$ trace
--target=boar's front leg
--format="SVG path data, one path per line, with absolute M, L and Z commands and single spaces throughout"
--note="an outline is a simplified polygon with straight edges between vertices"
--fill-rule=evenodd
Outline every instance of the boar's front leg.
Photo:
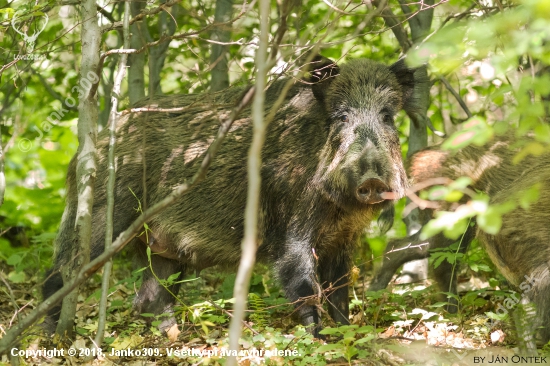
M 341 251 L 334 256 L 325 256 L 319 263 L 319 272 L 322 284 L 325 289 L 330 288 L 327 298 L 328 300 L 328 311 L 334 321 L 345 325 L 349 324 L 349 293 L 348 289 L 349 273 L 351 266 L 350 256 L 345 251 Z
M 285 249 L 276 260 L 275 267 L 288 300 L 296 304 L 296 310 L 301 319 L 302 324 L 316 337 L 319 337 L 319 332 L 321 329 L 320 317 L 317 307 L 319 303 L 317 297 L 319 286 L 316 276 L 316 264 L 313 256 L 311 243 L 306 240 L 291 240 L 285 243 Z
M 170 276 L 176 273 L 180 272 L 180 277 L 175 281 L 179 281 L 184 275 L 184 268 L 182 264 L 176 260 L 163 257 L 152 252 L 150 264 L 146 252 L 146 244 L 139 242 L 136 243 L 137 251 L 136 260 L 138 268 L 149 267 L 143 273 L 143 277 L 142 284 L 134 301 L 134 307 L 140 313 L 151 313 L 156 315 L 165 314 L 171 314 L 163 319 L 158 328 L 164 333 L 177 322 L 172 315 L 175 299 L 180 287 L 180 283 L 173 284 L 166 288 L 158 282 L 157 278 L 165 281 Z M 153 270 L 154 274 L 150 271 Z

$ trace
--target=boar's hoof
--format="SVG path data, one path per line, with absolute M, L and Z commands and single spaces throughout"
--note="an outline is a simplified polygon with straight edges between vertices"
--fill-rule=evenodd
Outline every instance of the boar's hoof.
M 390 188 L 381 180 L 377 178 L 369 178 L 359 185 L 356 192 L 356 196 L 359 201 L 363 203 L 370 204 L 375 204 L 384 201 L 381 195 L 386 192 L 390 191 Z
M 158 326 L 159 331 L 164 335 L 166 335 L 171 328 L 176 324 L 177 324 L 175 317 L 171 317 L 163 319 L 161 323 Z
M 306 330 L 315 338 L 319 339 L 320 340 L 326 340 L 326 336 L 322 334 L 320 334 L 320 331 L 323 329 L 321 325 L 319 324 L 311 324 L 308 326 L 306 326 Z

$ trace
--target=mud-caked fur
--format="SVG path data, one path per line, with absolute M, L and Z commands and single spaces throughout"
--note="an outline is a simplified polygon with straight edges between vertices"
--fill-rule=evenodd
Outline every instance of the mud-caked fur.
M 485 193 L 491 197 L 509 187 L 511 183 L 523 176 L 541 158 L 530 155 L 519 163 L 514 163 L 514 158 L 521 148 L 514 131 L 502 136 L 497 136 L 491 141 L 483 146 L 470 145 L 458 151 L 444 150 L 438 145 L 424 149 L 414 154 L 407 163 L 407 172 L 412 185 L 428 181 L 435 178 L 445 177 L 454 180 L 463 176 L 469 177 L 473 182 L 470 188 Z M 460 242 L 460 252 L 465 252 L 471 240 L 475 237 L 476 227 L 471 225 L 465 232 L 462 238 L 455 240 L 447 238 L 441 233 L 427 240 L 420 240 L 420 232 L 409 237 L 392 240 L 388 243 L 382 266 L 375 275 L 368 290 L 376 291 L 387 287 L 393 276 L 400 266 L 409 261 L 427 258 L 430 254 L 429 249 L 447 248 L 456 242 Z M 457 294 L 456 271 L 452 270 L 452 264 L 444 260 L 437 268 L 433 269 L 434 277 L 441 291 Z M 423 225 L 433 218 L 437 210 L 425 209 L 420 212 L 420 223 Z M 459 202 L 454 204 L 443 202 L 438 210 L 449 211 L 466 202 L 469 197 L 465 197 Z M 448 298 L 450 305 L 446 308 L 451 312 L 456 312 L 458 301 L 454 298 Z M 526 143 L 530 138 L 523 138 Z M 412 248 L 403 249 L 410 245 Z
M 414 73 L 402 60 L 390 67 L 368 60 L 356 60 L 338 67 L 328 59 L 317 58 L 308 80 L 295 83 L 267 129 L 261 172 L 262 177 L 257 259 L 272 265 L 290 301 L 297 301 L 297 312 L 305 325 L 311 325 L 315 335 L 321 327 L 316 305 L 296 300 L 315 295 L 318 288 L 346 284 L 354 246 L 362 232 L 382 209 L 392 206 L 391 200 L 368 204 L 356 199 L 357 187 L 368 179 L 380 179 L 397 198 L 403 196 L 407 181 L 402 162 L 398 134 L 393 122 L 394 114 L 404 107 L 414 111 Z M 138 216 L 136 195 L 143 205 L 150 206 L 170 194 L 176 186 L 191 178 L 199 167 L 207 148 L 215 137 L 221 121 L 228 117 L 232 107 L 240 100 L 245 89 L 233 88 L 217 94 L 161 96 L 142 102 L 141 106 L 186 109 L 178 111 L 133 113 L 122 118 L 117 127 L 114 239 Z M 251 109 L 247 107 L 233 124 L 204 180 L 178 201 L 151 219 L 149 243 L 153 250 L 152 265 L 156 275 L 163 280 L 174 273 L 214 266 L 236 268 L 240 257 L 247 183 L 247 155 L 252 137 Z M 54 269 L 44 287 L 45 298 L 61 286 L 60 269 L 70 262 L 77 203 L 75 175 L 76 157 L 69 165 L 67 184 L 67 205 L 56 243 Z M 99 133 L 98 167 L 92 219 L 92 259 L 103 251 L 106 199 L 108 133 Z M 147 270 L 134 304 L 139 311 L 158 314 L 170 311 L 175 299 L 166 291 Z M 328 295 L 329 312 L 335 321 L 348 324 L 348 288 L 344 286 Z M 287 80 L 283 79 L 272 84 L 266 92 L 266 112 L 274 104 Z M 145 238 L 134 238 L 140 266 L 147 266 Z M 56 324 L 58 308 L 50 314 L 51 323 Z M 175 319 L 168 319 L 161 327 L 171 326 Z M 178 288 L 175 284 L 169 291 L 176 293 Z M 330 72 L 317 72 L 322 67 Z

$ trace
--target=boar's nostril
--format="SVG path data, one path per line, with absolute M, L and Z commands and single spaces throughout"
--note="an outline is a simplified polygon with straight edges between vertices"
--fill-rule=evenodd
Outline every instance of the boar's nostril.
M 381 179 L 375 178 L 370 178 L 362 182 L 357 189 L 356 194 L 357 199 L 363 203 L 371 204 L 375 204 L 384 201 L 384 199 L 381 195 L 382 193 L 390 191 L 390 189 Z
M 361 186 L 358 190 L 359 195 L 363 195 L 362 196 L 370 194 L 370 189 L 362 187 Z

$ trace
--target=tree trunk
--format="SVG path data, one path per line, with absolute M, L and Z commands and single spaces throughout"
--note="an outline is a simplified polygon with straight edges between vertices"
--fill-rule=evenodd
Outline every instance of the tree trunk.
M 426 147 L 428 142 L 428 137 L 426 121 L 427 121 L 427 113 L 430 103 L 430 93 L 431 83 L 425 83 L 422 88 L 415 90 L 419 103 L 418 105 L 420 110 L 418 114 L 408 114 L 411 121 L 410 125 L 407 156 L 408 159 L 416 152 Z M 408 21 L 411 31 L 412 44 L 416 44 L 422 41 L 429 33 L 431 27 L 433 16 L 433 8 L 429 8 L 418 13 Z M 407 273 L 410 277 L 411 282 L 427 279 L 428 270 L 428 259 L 408 262 L 403 267 L 403 273 Z M 409 236 L 414 234 L 420 230 L 422 225 L 419 219 L 419 212 L 416 208 L 404 219 L 407 229 L 407 233 Z M 427 66 L 421 66 L 414 75 L 423 80 L 428 80 Z M 434 0 L 428 0 L 423 3 L 429 5 L 433 5 Z M 402 6 L 404 12 L 408 13 L 408 7 L 405 5 Z
M 78 195 L 78 202 L 75 226 L 75 244 L 69 258 L 74 258 L 73 262 L 68 264 L 62 271 L 62 275 L 67 282 L 75 276 L 79 269 L 89 262 L 90 252 L 91 226 L 91 215 L 93 204 L 94 185 L 96 169 L 96 148 L 98 111 L 97 98 L 90 95 L 88 90 L 82 86 L 90 84 L 82 81 L 92 79 L 91 75 L 95 75 L 99 61 L 101 35 L 98 20 L 95 0 L 82 0 L 82 29 L 81 33 L 82 55 L 79 83 L 78 88 L 82 88 L 83 96 L 79 101 L 79 108 L 78 135 L 79 145 L 77 153 L 77 160 L 76 176 Z M 62 307 L 61 316 L 56 331 L 57 335 L 72 337 L 77 302 L 78 290 L 77 288 L 64 298 Z
M 217 91 L 225 89 L 229 87 L 228 59 L 227 50 L 229 46 L 217 43 L 212 43 L 212 49 L 210 57 L 211 77 L 210 91 Z M 231 20 L 232 14 L 233 0 L 216 0 L 215 17 L 215 23 L 227 22 Z M 211 40 L 215 42 L 228 43 L 231 38 L 231 25 L 228 24 L 217 28 L 212 33 Z
M 162 91 L 160 83 L 161 79 L 160 75 L 166 58 L 166 53 L 169 47 L 169 42 L 164 42 L 149 48 L 149 97 L 152 97 L 153 95 L 162 94 Z M 159 13 L 158 30 L 159 36 L 164 34 L 170 36 L 174 35 L 176 28 L 173 18 L 177 18 L 176 9 L 178 9 L 176 4 L 172 9 L 172 15 L 168 15 L 166 11 Z M 152 40 L 147 30 L 147 28 L 144 24 L 142 31 L 146 32 L 148 41 L 151 42 Z

